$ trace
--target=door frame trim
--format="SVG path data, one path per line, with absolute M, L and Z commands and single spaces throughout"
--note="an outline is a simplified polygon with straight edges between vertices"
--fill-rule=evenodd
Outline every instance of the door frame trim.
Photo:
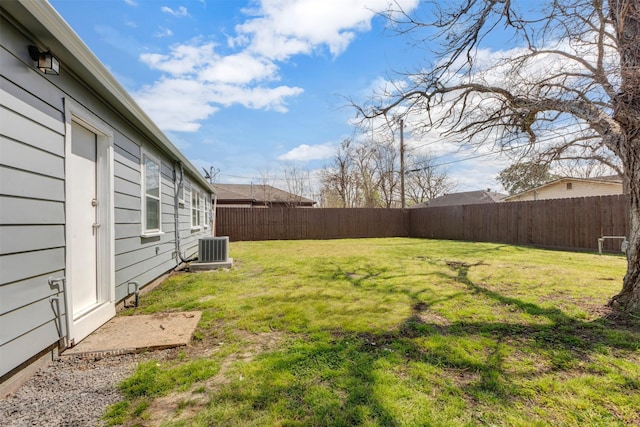
M 65 158 L 68 159 L 71 154 L 72 122 L 84 127 L 97 135 L 96 156 L 97 197 L 100 202 L 97 213 L 97 219 L 101 226 L 97 228 L 98 238 L 96 243 L 97 247 L 97 280 L 99 304 L 88 312 L 84 313 L 77 319 L 73 318 L 73 301 L 71 297 L 74 277 L 70 277 L 71 267 L 71 255 L 75 248 L 69 246 L 71 233 L 70 214 L 67 210 L 65 214 L 66 253 L 65 262 L 68 295 L 65 296 L 70 313 L 65 313 L 68 317 L 70 330 L 67 331 L 70 345 L 74 345 L 103 324 L 115 315 L 115 242 L 114 209 L 114 132 L 110 126 L 86 108 L 69 98 L 63 98 L 65 115 Z M 68 160 L 65 164 L 65 193 L 72 191 L 72 184 L 66 179 L 67 175 Z

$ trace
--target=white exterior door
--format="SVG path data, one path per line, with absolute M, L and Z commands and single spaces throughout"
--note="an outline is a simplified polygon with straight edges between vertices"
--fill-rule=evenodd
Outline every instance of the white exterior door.
M 104 190 L 110 180 L 108 174 L 110 168 L 100 164 L 108 161 L 109 156 L 105 154 L 105 144 L 101 142 L 98 134 L 76 122 L 72 122 L 70 143 L 67 151 L 66 168 L 66 187 L 67 265 L 68 301 L 70 326 L 69 337 L 71 343 L 77 343 L 115 315 L 115 306 L 111 291 L 110 274 L 104 270 L 109 266 L 108 258 L 110 245 L 109 224 L 102 224 L 106 220 L 110 220 L 110 199 Z

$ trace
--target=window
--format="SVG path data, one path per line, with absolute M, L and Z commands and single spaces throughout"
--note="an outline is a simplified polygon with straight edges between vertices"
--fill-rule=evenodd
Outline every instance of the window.
M 191 201 L 191 224 L 192 228 L 199 228 L 201 225 L 201 200 L 200 191 L 192 187 L 191 196 L 192 194 Z
M 204 196 L 203 210 L 204 226 L 206 228 L 208 228 L 210 224 L 209 213 L 211 203 L 210 199 L 207 198 L 208 194 L 207 192 Z
M 184 206 L 187 199 L 187 189 L 186 191 L 187 185 L 187 181 L 183 179 L 182 184 L 179 188 L 178 191 L 178 202 L 180 206 Z
M 143 216 L 143 234 L 152 234 L 161 232 L 161 186 L 160 162 L 147 154 L 143 154 L 143 204 L 142 208 Z
M 566 189 L 568 190 L 572 190 L 572 183 L 567 183 L 566 185 Z

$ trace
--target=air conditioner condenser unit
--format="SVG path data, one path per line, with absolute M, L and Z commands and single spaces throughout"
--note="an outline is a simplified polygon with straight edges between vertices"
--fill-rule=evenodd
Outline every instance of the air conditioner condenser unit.
M 208 237 L 199 239 L 199 247 L 198 260 L 200 263 L 223 262 L 228 262 L 229 242 L 229 236 L 224 236 L 222 237 Z

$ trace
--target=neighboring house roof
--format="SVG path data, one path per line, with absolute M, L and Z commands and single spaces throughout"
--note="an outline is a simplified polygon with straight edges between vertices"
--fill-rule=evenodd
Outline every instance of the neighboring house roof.
M 477 190 L 479 191 L 460 192 L 447 194 L 433 199 L 428 202 L 413 206 L 411 208 L 430 207 L 453 206 L 474 204 L 493 203 L 499 202 L 507 195 L 487 190 Z
M 620 176 L 616 175 L 587 178 L 583 178 L 563 177 L 526 191 L 505 197 L 504 202 L 514 201 L 539 200 L 578 197 L 598 196 L 619 194 L 623 194 L 622 180 Z
M 137 128 L 170 158 L 181 163 L 200 184 L 206 188 L 209 184 L 194 165 L 182 154 L 120 84 L 52 6 L 47 2 L 40 2 L 29 0 L 2 1 L 0 5 L 15 17 L 20 17 L 23 25 L 27 25 L 33 36 L 41 42 L 60 62 L 61 73 L 71 70 L 95 92 L 102 97 Z M 26 45 L 24 55 L 27 57 Z
M 290 205 L 313 206 L 316 202 L 307 198 L 302 197 L 274 187 L 269 185 L 243 184 L 219 184 L 217 183 L 212 185 L 217 197 L 218 204 L 249 204 L 261 206 L 278 205 Z

